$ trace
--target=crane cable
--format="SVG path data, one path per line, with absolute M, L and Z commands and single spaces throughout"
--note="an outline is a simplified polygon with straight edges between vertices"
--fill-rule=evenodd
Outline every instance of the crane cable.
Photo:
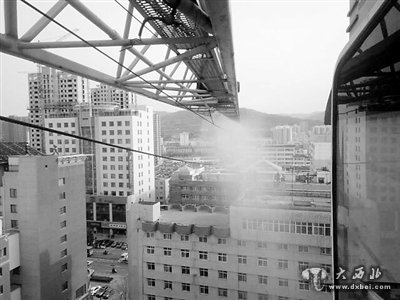
M 3 121 L 32 128 L 57 134 L 67 136 L 72 138 L 81 140 L 110 147 L 112 147 L 123 150 L 136 153 L 152 156 L 169 160 L 181 162 L 189 164 L 198 164 L 203 165 L 209 163 L 204 163 L 188 161 L 176 158 L 160 155 L 153 153 L 137 150 L 130 148 L 109 143 L 90 138 L 84 137 L 77 135 L 57 130 L 38 125 L 6 117 L 0 115 L 0 120 Z

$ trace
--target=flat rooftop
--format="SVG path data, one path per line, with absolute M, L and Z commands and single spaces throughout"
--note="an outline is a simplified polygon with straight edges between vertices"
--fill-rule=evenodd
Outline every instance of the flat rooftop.
M 161 215 L 159 221 L 167 223 L 177 223 L 187 225 L 191 224 L 196 225 L 207 226 L 205 225 L 226 227 L 229 226 L 229 216 L 230 215 L 216 212 L 212 213 L 206 212 L 181 211 L 176 210 L 170 210 L 166 211 L 161 211 Z

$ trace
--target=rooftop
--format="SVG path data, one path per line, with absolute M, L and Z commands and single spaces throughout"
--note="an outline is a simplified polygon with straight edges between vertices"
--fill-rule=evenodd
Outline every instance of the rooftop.
M 161 211 L 161 215 L 159 221 L 169 223 L 175 223 L 187 225 L 191 224 L 205 226 L 209 225 L 212 226 L 219 226 L 224 227 L 229 226 L 229 216 L 230 215 L 216 212 L 212 213 L 206 212 L 181 211 L 175 210 L 168 210 L 166 211 Z
M 0 163 L 7 163 L 8 159 L 9 156 L 22 155 L 44 155 L 44 154 L 31 147 L 25 143 L 21 142 L 0 142 Z

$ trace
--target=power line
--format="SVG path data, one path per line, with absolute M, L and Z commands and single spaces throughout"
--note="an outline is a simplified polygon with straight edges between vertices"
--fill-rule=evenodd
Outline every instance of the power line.
M 20 0 L 25 4 L 34 10 L 47 18 L 62 28 L 82 41 L 103 55 L 111 60 L 115 63 L 142 80 L 165 95 L 178 105 L 187 110 L 190 111 L 209 123 L 219 128 L 220 127 L 206 118 L 205 117 L 177 101 L 176 101 L 169 95 L 161 89 L 155 85 L 145 79 L 140 75 L 137 74 L 106 53 L 90 43 L 90 42 L 86 40 L 65 26 L 36 7 L 25 0 Z
M 30 123 L 6 117 L 0 115 L 0 120 L 3 121 L 32 128 L 57 134 L 66 136 L 77 139 L 83 140 L 89 142 L 98 144 L 128 151 L 137 153 L 156 157 L 176 161 L 181 162 L 189 164 L 206 164 L 208 163 L 193 162 L 175 158 L 138 150 L 109 143 L 89 138 L 76 135 L 61 131 Z

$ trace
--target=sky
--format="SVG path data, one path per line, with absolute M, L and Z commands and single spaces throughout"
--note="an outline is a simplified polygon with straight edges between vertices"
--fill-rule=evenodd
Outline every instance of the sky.
M 349 8 L 349 1 L 339 0 L 309 1 L 295 0 L 290 1 L 282 0 L 230 0 L 232 29 L 234 43 L 236 76 L 240 83 L 239 106 L 273 114 L 308 113 L 324 110 L 332 81 L 335 65 L 340 52 L 348 41 L 348 35 L 345 31 L 348 25 L 347 13 Z M 1 53 L 0 58 L 0 115 L 27 115 L 28 99 L 27 73 L 36 71 L 36 64 Z M 110 23 L 123 19 L 118 15 L 121 11 L 113 1 L 105 0 L 85 2 L 92 5 Z M 101 38 L 96 31 L 85 32 L 86 25 L 71 15 L 74 12 L 66 9 L 58 18 L 66 24 L 70 23 L 70 28 L 79 28 L 79 33 L 86 37 L 90 32 L 90 38 Z M 24 33 L 37 17 L 19 4 L 18 10 L 21 21 L 19 32 Z M 140 102 L 154 106 L 156 110 L 173 111 L 177 109 L 149 99 L 141 99 Z M 50 29 L 41 36 L 44 40 L 62 36 L 64 32 Z M 80 60 L 96 62 L 96 54 L 76 56 Z M 55 1 L 32 1 L 44 8 Z M 1 20 L 0 33 L 4 33 L 4 24 Z M 114 24 L 116 28 L 122 26 L 123 22 Z M 0 0 L 0 6 L 2 11 L 4 0 Z M 127 1 L 119 0 L 126 5 Z M 104 69 L 110 67 L 104 64 Z

